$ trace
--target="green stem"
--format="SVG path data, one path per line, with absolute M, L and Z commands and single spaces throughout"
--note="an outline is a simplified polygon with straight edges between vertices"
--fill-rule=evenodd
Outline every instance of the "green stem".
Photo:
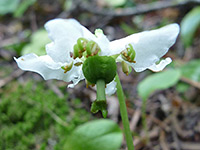
M 91 112 L 96 113 L 100 110 L 101 111 L 104 118 L 106 118 L 108 113 L 107 108 L 106 98 L 105 89 L 105 81 L 101 79 L 99 79 L 99 81 L 98 79 L 96 83 L 97 89 L 97 98 L 92 104 L 91 108 Z
M 97 89 L 97 100 L 106 100 L 105 87 L 105 81 L 101 79 L 99 79 L 99 81 L 98 79 L 96 83 Z
M 129 150 L 134 150 L 133 140 L 129 124 L 128 116 L 127 111 L 124 95 L 122 87 L 119 79 L 118 74 L 117 74 L 115 78 L 115 80 L 117 83 L 117 94 L 119 102 L 120 108 L 120 110 L 122 121 L 123 124 L 125 137 L 128 149 Z

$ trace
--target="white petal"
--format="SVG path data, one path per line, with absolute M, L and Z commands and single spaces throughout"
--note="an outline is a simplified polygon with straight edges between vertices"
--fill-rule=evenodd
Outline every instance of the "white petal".
M 101 50 L 100 56 L 104 56 L 108 54 L 109 54 L 109 45 L 110 43 L 106 36 L 102 33 L 103 34 L 98 34 L 97 36 L 91 33 L 88 29 L 83 26 L 81 26 L 83 34 L 83 37 L 89 40 L 92 40 L 96 42 L 100 48 Z
M 172 62 L 172 59 L 168 57 L 168 59 L 167 57 L 164 61 L 163 59 L 159 64 L 154 64 L 147 69 L 149 69 L 155 72 L 158 72 L 163 70 L 166 66 Z
M 168 50 L 175 42 L 178 35 L 180 29 L 178 24 L 172 24 L 156 30 L 142 32 L 137 34 L 134 34 L 125 38 L 111 42 L 110 45 L 110 53 L 109 55 L 119 54 L 121 51 L 125 49 L 128 44 L 132 44 L 133 47 L 136 52 L 136 56 L 135 59 L 136 63 L 131 63 L 131 66 L 138 72 L 142 71 L 148 68 L 157 62 L 162 56 L 166 54 Z
M 81 80 L 85 79 L 85 78 L 82 72 L 82 69 L 78 70 L 80 71 L 79 74 L 79 76 L 74 78 L 72 81 L 72 84 L 70 84 L 69 83 L 68 88 L 75 88 L 73 87 L 81 81 Z
M 77 21 L 73 19 L 56 19 L 48 21 L 45 25 L 45 27 L 49 34 L 50 40 L 54 41 L 46 46 L 47 52 L 48 55 L 52 57 L 54 61 L 59 62 L 70 62 L 70 52 L 73 52 L 73 46 L 77 43 L 77 39 L 84 36 L 86 33 L 85 28 Z M 89 35 L 88 31 L 87 33 L 87 37 Z M 84 33 L 83 32 L 84 29 Z
M 103 34 L 98 34 L 98 35 L 95 40 L 94 38 L 94 40 L 99 46 L 101 50 L 101 51 L 99 55 L 101 56 L 105 56 L 109 54 L 109 45 L 110 43 L 106 36 L 102 33 Z
M 64 73 L 64 70 L 60 67 L 64 64 L 58 63 L 53 61 L 51 57 L 47 55 L 38 57 L 37 55 L 33 54 L 28 54 L 23 56 L 22 56 L 19 58 L 14 58 L 18 65 L 22 70 L 31 71 L 38 73 L 46 80 L 51 79 L 55 79 L 62 80 L 68 82 L 73 81 L 75 78 L 80 76 L 80 73 L 81 67 L 79 67 L 73 66 L 71 70 L 66 73 Z
M 110 95 L 109 96 L 115 93 L 117 89 L 116 87 L 117 83 L 113 80 L 113 81 L 106 85 L 106 90 L 105 88 L 106 95 Z

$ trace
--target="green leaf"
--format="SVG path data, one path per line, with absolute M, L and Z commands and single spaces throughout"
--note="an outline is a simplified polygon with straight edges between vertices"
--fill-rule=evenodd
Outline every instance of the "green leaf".
M 50 38 L 49 40 L 48 35 L 46 31 L 42 29 L 32 34 L 34 35 L 31 36 L 31 40 L 30 44 L 27 44 L 22 50 L 22 55 L 24 55 L 30 53 L 34 53 L 38 55 L 42 55 L 46 54 L 45 49 L 45 45 L 50 42 Z
M 117 124 L 114 122 L 110 120 L 104 119 L 100 119 L 102 120 L 97 120 L 89 122 L 80 126 L 76 129 L 72 133 L 67 140 L 64 149 L 69 150 L 117 150 L 120 148 L 122 141 L 123 136 L 121 131 Z
M 143 100 L 147 100 L 147 99 L 150 95 L 151 94 L 157 90 L 163 90 L 168 88 L 174 85 L 179 81 L 181 74 L 179 70 L 168 70 L 166 71 L 165 71 L 153 74 L 149 76 L 139 83 L 138 89 L 139 95 Z
M 120 6 L 126 3 L 127 0 L 104 0 L 107 4 L 111 6 L 116 7 Z
M 18 6 L 18 5 L 20 1 L 21 0 L 0 0 L 0 15 L 4 15 L 5 14 L 14 12 Z
M 32 5 L 37 1 L 35 0 L 24 0 L 24 2 L 23 0 L 15 11 L 14 14 L 15 17 L 21 17 L 28 8 L 28 7 Z
M 199 82 L 200 80 L 200 59 L 195 59 L 197 60 L 193 60 L 186 64 L 180 68 L 182 76 L 183 76 L 192 80 Z
M 195 33 L 198 28 L 199 26 L 200 28 L 200 6 L 196 7 L 189 12 L 183 19 L 181 23 L 181 37 L 185 46 L 186 47 L 190 46 L 192 43 L 194 36 Z

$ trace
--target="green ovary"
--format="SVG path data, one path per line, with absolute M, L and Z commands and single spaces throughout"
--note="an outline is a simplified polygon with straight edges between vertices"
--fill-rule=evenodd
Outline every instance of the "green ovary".
M 116 70 L 117 68 L 116 64 L 115 59 L 109 56 L 101 56 L 95 55 L 97 56 L 91 56 L 87 58 L 83 65 L 83 69 L 82 67 L 83 73 L 84 75 L 87 80 L 88 81 L 93 84 L 96 84 L 97 80 L 101 79 L 105 81 L 106 84 L 110 83 L 114 78 L 116 74 Z

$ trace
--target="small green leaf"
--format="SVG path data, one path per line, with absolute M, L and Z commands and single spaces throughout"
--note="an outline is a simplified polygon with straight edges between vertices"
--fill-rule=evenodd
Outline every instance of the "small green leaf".
M 174 85 L 179 81 L 181 74 L 179 70 L 167 70 L 162 72 L 153 74 L 144 79 L 143 81 L 139 83 L 138 89 L 139 95 L 143 100 L 147 100 L 147 99 L 150 95 L 151 94 L 157 90 L 161 90 L 166 89 Z
M 115 7 L 117 7 L 125 4 L 127 0 L 103 0 L 109 5 Z
M 87 123 L 80 126 L 76 129 L 74 131 L 68 138 L 65 145 L 64 149 L 69 150 L 117 150 L 120 148 L 122 141 L 123 137 L 122 133 L 120 129 L 116 123 L 110 120 L 104 119 L 99 119 L 101 120 L 92 121 Z
M 33 33 L 32 37 L 31 35 L 31 40 L 30 44 L 27 44 L 22 50 L 22 55 L 24 55 L 30 53 L 34 53 L 38 55 L 42 55 L 46 54 L 45 49 L 45 45 L 50 42 L 50 38 L 49 40 L 48 35 L 46 31 L 42 29 L 43 30 L 38 30 L 37 32 Z
M 19 4 L 20 0 L 0 0 L 0 15 L 5 15 L 3 14 L 11 13 L 15 11 Z
M 181 35 L 183 42 L 185 46 L 186 47 L 190 46 L 192 43 L 195 32 L 198 28 L 199 26 L 200 28 L 200 6 L 196 7 L 189 12 L 183 19 L 181 23 Z
M 182 76 L 183 76 L 192 80 L 199 82 L 200 80 L 200 59 L 195 59 L 197 60 L 193 60 L 186 64 L 180 68 Z

